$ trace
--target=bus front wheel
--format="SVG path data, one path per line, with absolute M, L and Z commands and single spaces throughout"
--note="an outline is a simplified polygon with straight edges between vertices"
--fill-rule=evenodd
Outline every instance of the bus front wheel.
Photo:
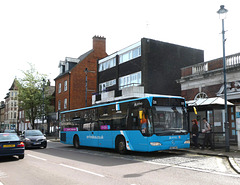
M 73 143 L 74 147 L 78 149 L 79 147 L 80 149 L 80 146 L 79 137 L 76 135 L 75 134 L 73 141 Z
M 118 140 L 117 138 L 116 146 L 116 150 L 121 154 L 126 154 L 127 150 L 126 149 L 126 143 L 124 138 L 119 138 Z

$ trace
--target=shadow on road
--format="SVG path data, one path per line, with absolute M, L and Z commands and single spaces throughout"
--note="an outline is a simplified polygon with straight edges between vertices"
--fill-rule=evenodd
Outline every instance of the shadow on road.
M 145 152 L 135 152 L 129 151 L 126 155 L 122 155 L 116 152 L 115 150 L 111 149 L 101 148 L 89 147 L 85 147 L 83 146 L 79 149 L 74 148 L 73 146 L 61 144 L 61 143 L 52 143 L 45 149 L 29 149 L 32 151 L 50 155 L 76 161 L 88 163 L 103 166 L 115 166 L 129 164 L 138 163 L 142 161 L 140 160 L 146 160 L 156 158 L 165 158 L 178 155 L 179 156 L 185 154 L 179 153 L 175 153 L 170 151 L 154 152 L 147 153 Z

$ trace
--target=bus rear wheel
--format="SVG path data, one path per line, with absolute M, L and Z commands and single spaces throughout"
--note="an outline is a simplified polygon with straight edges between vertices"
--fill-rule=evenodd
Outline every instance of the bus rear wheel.
M 79 147 L 80 149 L 80 146 L 79 137 L 76 135 L 75 134 L 73 141 L 73 143 L 74 147 L 78 149 Z
M 116 150 L 121 154 L 126 154 L 127 152 L 125 139 L 123 138 L 119 138 L 116 143 Z

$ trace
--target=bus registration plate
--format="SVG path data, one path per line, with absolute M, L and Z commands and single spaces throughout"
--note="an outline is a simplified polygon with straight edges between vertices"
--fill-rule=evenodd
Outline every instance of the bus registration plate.
M 176 146 L 172 147 L 168 148 L 170 149 L 178 149 L 178 147 Z

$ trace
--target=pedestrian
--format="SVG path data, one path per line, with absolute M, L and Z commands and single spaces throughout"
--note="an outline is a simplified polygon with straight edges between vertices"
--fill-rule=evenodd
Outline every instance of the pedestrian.
M 141 125 L 142 133 L 145 134 L 147 129 L 147 116 L 145 116 L 145 113 L 143 113 L 142 118 L 140 121 Z
M 203 150 L 207 144 L 208 147 L 208 143 L 210 145 L 210 149 L 213 149 L 212 144 L 211 129 L 210 123 L 208 123 L 206 118 L 203 118 L 204 126 L 204 128 L 202 132 L 203 133 L 205 134 L 204 140 L 202 148 Z
M 198 148 L 198 142 L 199 130 L 197 129 L 199 129 L 197 120 L 195 119 L 193 119 L 192 122 L 192 139 L 194 144 L 194 148 Z

